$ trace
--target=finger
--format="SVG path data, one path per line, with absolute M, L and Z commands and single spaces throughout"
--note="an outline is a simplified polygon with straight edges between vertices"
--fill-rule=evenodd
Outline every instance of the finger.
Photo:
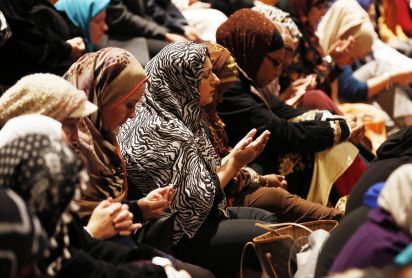
M 162 200 L 164 199 L 157 201 L 150 201 L 148 204 L 149 209 L 152 210 L 162 210 L 167 207 L 168 207 L 168 203 L 169 204 L 167 200 Z
M 108 213 L 112 216 L 121 210 L 122 205 L 120 204 L 122 203 L 117 203 L 119 202 L 115 203 L 114 203 L 110 205 L 109 210 L 110 208 L 110 213 Z
M 121 236 L 128 236 L 133 232 L 129 230 L 121 230 L 123 231 L 119 231 L 118 234 Z
M 276 175 L 279 181 L 281 181 L 285 180 L 285 176 L 281 175 Z
M 113 220 L 113 222 L 114 224 L 119 223 L 128 219 L 129 217 L 129 212 L 127 211 L 121 211 L 121 212 L 117 214 Z
M 132 226 L 133 222 L 130 220 L 126 220 L 128 221 L 123 221 L 115 224 L 114 226 L 117 231 L 122 230 L 128 229 Z

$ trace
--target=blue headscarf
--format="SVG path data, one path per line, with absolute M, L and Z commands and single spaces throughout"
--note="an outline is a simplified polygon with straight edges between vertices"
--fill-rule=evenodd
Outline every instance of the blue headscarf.
M 108 7 L 110 0 L 59 0 L 55 5 L 56 9 L 60 11 L 64 11 L 70 19 L 76 26 L 81 28 L 85 36 L 87 49 L 89 51 L 93 51 L 93 47 L 89 31 L 89 24 L 97 14 Z
M 366 11 L 368 11 L 368 8 L 372 2 L 372 0 L 357 0 L 361 7 Z

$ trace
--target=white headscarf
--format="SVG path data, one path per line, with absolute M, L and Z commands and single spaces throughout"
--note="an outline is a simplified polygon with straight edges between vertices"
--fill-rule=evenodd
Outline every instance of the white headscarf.
M 355 45 L 352 49 L 351 54 L 353 57 L 360 58 L 370 52 L 374 41 L 376 39 L 376 35 L 368 14 L 361 7 L 356 0 L 337 0 L 331 7 L 322 19 L 317 30 L 317 35 L 319 38 L 319 42 L 323 51 L 327 53 L 331 46 L 340 39 L 345 39 L 351 35 L 355 37 Z
M 412 235 L 412 164 L 405 164 L 396 169 L 389 177 L 378 198 L 378 205 L 383 209 L 391 214 L 397 225 L 407 232 Z
M 62 127 L 61 123 L 47 116 L 36 114 L 27 114 L 13 118 L 6 122 L 6 123 L 0 131 L 0 148 L 1 148 L 10 142 L 20 137 L 30 134 L 39 134 L 46 135 L 52 140 L 61 140 L 63 135 Z

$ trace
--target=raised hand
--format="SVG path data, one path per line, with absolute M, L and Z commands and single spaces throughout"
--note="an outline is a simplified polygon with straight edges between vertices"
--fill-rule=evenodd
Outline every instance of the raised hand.
M 146 196 L 138 201 L 139 206 L 142 211 L 144 219 L 158 218 L 165 209 L 170 206 L 173 194 L 173 187 L 171 185 L 164 187 L 155 189 Z

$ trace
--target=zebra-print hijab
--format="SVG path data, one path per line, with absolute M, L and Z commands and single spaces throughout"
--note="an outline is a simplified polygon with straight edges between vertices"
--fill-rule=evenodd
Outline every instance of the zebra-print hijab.
M 138 186 L 145 195 L 155 188 L 173 184 L 176 191 L 172 203 L 172 210 L 179 210 L 175 223 L 174 242 L 176 243 L 185 234 L 192 238 L 200 226 L 207 217 L 214 204 L 219 203 L 218 207 L 224 211 L 226 207 L 223 198 L 215 200 L 215 196 L 222 196 L 215 171 L 220 161 L 204 130 L 202 123 L 203 109 L 199 104 L 200 95 L 199 90 L 208 49 L 203 45 L 187 42 L 179 42 L 167 46 L 147 64 L 146 71 L 148 78 L 144 100 L 136 112 L 136 118 L 127 122 L 120 130 L 119 141 L 126 163 L 130 186 Z

